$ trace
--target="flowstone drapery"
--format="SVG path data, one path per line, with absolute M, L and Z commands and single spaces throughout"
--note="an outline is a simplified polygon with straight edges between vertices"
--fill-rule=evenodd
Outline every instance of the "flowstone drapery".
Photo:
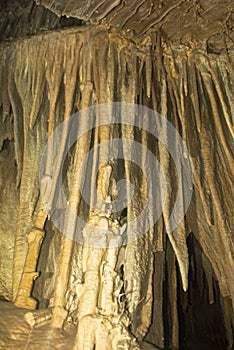
M 160 30 L 152 31 L 143 30 L 143 37 L 121 35 L 106 25 L 94 26 L 85 25 L 77 28 L 64 29 L 0 43 L 0 80 L 3 87 L 0 92 L 2 121 L 0 144 L 6 152 L 4 141 L 15 142 L 9 153 L 11 158 L 16 160 L 12 177 L 3 176 L 5 183 L 16 181 L 15 202 L 20 203 L 11 212 L 17 214 L 14 250 L 13 275 L 6 265 L 7 288 L 0 286 L 1 295 L 19 307 L 29 309 L 24 318 L 31 327 L 51 326 L 55 329 L 66 329 L 72 324 L 77 329 L 73 350 L 92 349 L 137 349 L 144 338 L 161 348 L 165 346 L 166 327 L 170 328 L 167 347 L 179 349 L 178 291 L 181 285 L 185 291 L 188 286 L 189 255 L 186 242 L 191 231 L 199 243 L 205 256 L 201 261 L 209 288 L 209 302 L 214 303 L 214 278 L 218 281 L 229 347 L 232 346 L 232 317 L 233 285 L 232 198 L 230 194 L 232 183 L 233 154 L 232 150 L 234 101 L 233 94 L 233 56 L 232 45 L 226 38 L 221 51 L 211 45 L 214 51 L 208 51 L 205 43 L 199 43 L 189 37 L 182 42 L 169 43 Z M 166 118 L 179 131 L 189 150 L 193 174 L 194 196 L 187 214 L 175 231 L 167 235 L 165 230 L 173 205 L 178 185 L 173 162 L 166 148 L 144 129 L 146 118 L 142 117 L 142 128 L 125 124 L 96 126 L 98 117 L 94 116 L 90 131 L 83 135 L 70 149 L 64 162 L 62 160 L 68 137 L 68 130 L 64 129 L 57 151 L 56 164 L 49 151 L 46 158 L 44 176 L 39 184 L 38 177 L 40 164 L 46 144 L 57 127 L 74 113 L 95 105 L 113 101 L 134 103 L 152 108 Z M 129 154 L 123 152 L 121 160 L 113 161 L 101 168 L 97 177 L 95 171 L 102 163 L 102 154 L 97 151 L 92 154 L 93 166 L 90 173 L 79 173 L 80 165 L 88 152 L 99 144 L 120 137 L 141 143 L 159 160 L 164 172 L 168 190 L 162 214 L 154 227 L 127 245 L 120 243 L 127 236 L 124 225 L 138 216 L 146 202 L 147 185 L 140 167 L 128 160 Z M 52 228 L 54 205 L 62 217 L 66 207 L 64 203 L 55 201 L 57 181 L 61 168 L 64 191 L 71 210 L 96 227 L 103 226 L 108 230 L 103 238 L 105 242 L 102 248 L 93 247 L 86 229 L 80 232 L 83 241 L 77 242 Z M 118 196 L 116 185 L 123 178 L 136 187 L 132 197 L 130 184 L 124 188 L 127 199 L 131 198 L 123 212 L 115 213 L 108 211 L 109 202 Z M 96 188 L 106 204 L 94 211 L 86 204 L 81 195 L 80 185 L 84 176 L 90 191 L 90 202 L 94 207 L 97 199 Z M 4 227 L 3 242 L 8 239 L 6 211 L 7 203 L 2 212 Z M 75 225 L 65 214 L 64 226 L 75 232 Z M 157 192 L 153 198 L 153 209 L 158 207 L 162 194 Z M 139 231 L 143 233 L 150 216 L 140 223 Z M 190 301 L 184 297 L 182 308 L 189 307 Z M 179 140 L 171 139 L 171 146 L 176 148 Z M 44 268 L 52 259 L 51 268 L 45 272 Z M 112 240 L 118 240 L 116 247 L 111 247 Z M 140 164 L 147 163 L 143 156 Z M 42 197 L 49 199 L 43 204 Z M 114 227 L 119 233 L 112 234 Z

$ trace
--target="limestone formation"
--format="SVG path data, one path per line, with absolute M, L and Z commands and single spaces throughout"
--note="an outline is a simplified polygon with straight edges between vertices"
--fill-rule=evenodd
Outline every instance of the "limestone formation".
M 72 349 L 76 350 L 179 349 L 231 349 L 233 345 L 234 266 L 233 257 L 233 179 L 234 51 L 234 1 L 133 0 L 123 1 L 1 0 L 0 5 L 0 193 L 1 200 L 0 221 L 0 296 L 1 320 L 0 349 Z M 182 216 L 175 228 L 171 226 L 181 211 Z M 187 209 L 186 199 L 191 194 L 191 202 Z M 154 111 L 153 123 L 149 116 L 149 111 Z

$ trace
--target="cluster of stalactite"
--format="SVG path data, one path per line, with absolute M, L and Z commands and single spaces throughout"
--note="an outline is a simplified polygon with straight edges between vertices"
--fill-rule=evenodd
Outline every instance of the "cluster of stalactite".
M 149 107 L 168 119 L 180 133 L 189 150 L 194 182 L 194 196 L 184 221 L 168 236 L 173 249 L 167 254 L 165 225 L 172 209 L 177 188 L 175 170 L 169 154 L 165 147 L 148 135 L 144 129 L 140 130 L 132 125 L 122 125 L 117 128 L 112 125 L 101 126 L 82 136 L 69 154 L 66 176 L 67 199 L 73 212 L 82 212 L 87 219 L 91 214 L 85 205 L 79 188 L 83 174 L 79 173 L 80 164 L 92 147 L 118 136 L 137 141 L 151 150 L 159 160 L 165 174 L 168 192 L 162 214 L 154 227 L 134 241 L 113 252 L 114 260 L 104 250 L 92 252 L 85 246 L 62 235 L 54 265 L 54 284 L 48 299 L 53 312 L 47 310 L 39 316 L 31 314 L 26 317 L 32 325 L 52 319 L 52 324 L 58 328 L 68 321 L 80 324 L 79 342 L 82 337 L 89 338 L 81 328 L 91 323 L 90 329 L 100 330 L 96 346 L 104 349 L 101 339 L 104 331 L 100 328 L 101 316 L 106 320 L 108 329 L 115 326 L 107 320 L 114 310 L 97 316 L 95 310 L 101 305 L 112 308 L 109 293 L 115 293 L 110 288 L 101 296 L 91 289 L 87 281 L 92 281 L 94 289 L 101 285 L 102 274 L 106 261 L 109 268 L 123 286 L 119 291 L 124 295 L 115 306 L 118 318 L 121 312 L 125 320 L 121 329 L 116 329 L 118 339 L 125 336 L 128 322 L 135 337 L 141 341 L 151 327 L 157 330 L 156 345 L 163 346 L 164 331 L 152 323 L 153 299 L 157 304 L 157 321 L 163 326 L 163 283 L 165 263 L 169 261 L 169 296 L 172 328 L 171 344 L 174 349 L 179 347 L 177 296 L 176 257 L 178 262 L 184 290 L 187 290 L 189 261 L 186 240 L 189 233 L 193 232 L 210 262 L 223 297 L 234 299 L 233 290 L 232 199 L 229 192 L 232 185 L 233 153 L 232 155 L 234 99 L 233 93 L 234 71 L 231 55 L 224 49 L 221 55 L 207 55 L 205 48 L 199 48 L 191 42 L 184 46 L 169 47 L 159 33 L 146 36 L 143 41 L 127 40 L 104 27 L 88 27 L 64 30 L 1 44 L 0 50 L 1 64 L 0 76 L 2 89 L 0 93 L 1 109 L 1 146 L 8 137 L 10 127 L 13 122 L 13 136 L 17 172 L 16 187 L 19 192 L 19 203 L 12 278 L 13 284 L 12 296 L 6 296 L 20 306 L 33 309 L 37 305 L 31 296 L 33 281 L 38 275 L 36 269 L 40 246 L 43 240 L 47 215 L 40 197 L 38 174 L 40 164 L 48 139 L 59 124 L 76 112 L 95 104 L 101 104 L 113 101 L 135 103 Z M 127 223 L 138 215 L 146 198 L 144 178 L 123 152 L 122 175 L 119 174 L 118 163 L 113 163 L 113 178 L 126 177 L 135 187 L 134 197 L 127 209 Z M 67 140 L 66 129 L 61 138 L 57 168 L 47 153 L 45 182 L 52 177 L 57 178 Z M 231 336 L 231 311 L 224 307 L 227 332 Z M 138 347 L 128 333 L 126 338 L 130 348 Z M 95 155 L 94 168 L 101 164 L 102 155 Z M 45 264 L 54 253 L 52 241 Z M 94 171 L 89 178 L 91 189 L 95 182 Z M 53 201 L 56 189 L 51 187 L 49 200 Z M 93 348 L 95 342 L 90 335 L 89 349 Z M 160 201 L 160 193 L 152 205 L 157 206 Z M 67 218 L 64 225 L 74 226 Z M 213 278 L 208 278 L 211 291 Z M 146 221 L 138 229 L 144 231 Z M 126 194 L 130 196 L 130 189 L 126 187 Z M 94 262 L 90 257 L 98 254 Z M 157 286 L 153 294 L 152 283 Z M 35 284 L 40 285 L 40 276 Z

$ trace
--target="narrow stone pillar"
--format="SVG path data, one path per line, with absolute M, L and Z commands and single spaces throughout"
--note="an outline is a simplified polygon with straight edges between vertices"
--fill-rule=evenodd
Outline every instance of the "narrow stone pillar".
M 31 292 L 33 284 L 33 281 L 40 275 L 36 271 L 36 267 L 41 243 L 44 236 L 44 231 L 38 228 L 34 228 L 27 234 L 28 246 L 28 252 L 25 263 L 24 268 L 15 303 L 16 307 L 24 308 L 32 310 L 37 307 L 37 301 L 31 296 Z

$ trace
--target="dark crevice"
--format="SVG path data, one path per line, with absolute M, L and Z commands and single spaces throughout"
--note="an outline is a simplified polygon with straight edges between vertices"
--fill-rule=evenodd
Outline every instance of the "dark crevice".
M 2 144 L 2 146 L 0 150 L 0 152 L 1 152 L 8 149 L 9 148 L 10 140 L 9 139 L 5 139 Z
M 215 300 L 213 304 L 209 304 L 209 288 L 205 272 L 204 262 L 202 260 L 202 249 L 198 242 L 191 233 L 187 240 L 189 251 L 190 260 L 189 279 L 189 285 L 188 292 L 184 293 L 182 289 L 182 285 L 180 277 L 178 272 L 178 300 L 180 339 L 180 350 L 201 350 L 206 349 L 219 350 L 223 350 L 227 349 L 227 343 L 223 312 L 220 301 L 222 297 L 219 289 L 218 282 L 213 275 L 213 284 L 215 296 Z

